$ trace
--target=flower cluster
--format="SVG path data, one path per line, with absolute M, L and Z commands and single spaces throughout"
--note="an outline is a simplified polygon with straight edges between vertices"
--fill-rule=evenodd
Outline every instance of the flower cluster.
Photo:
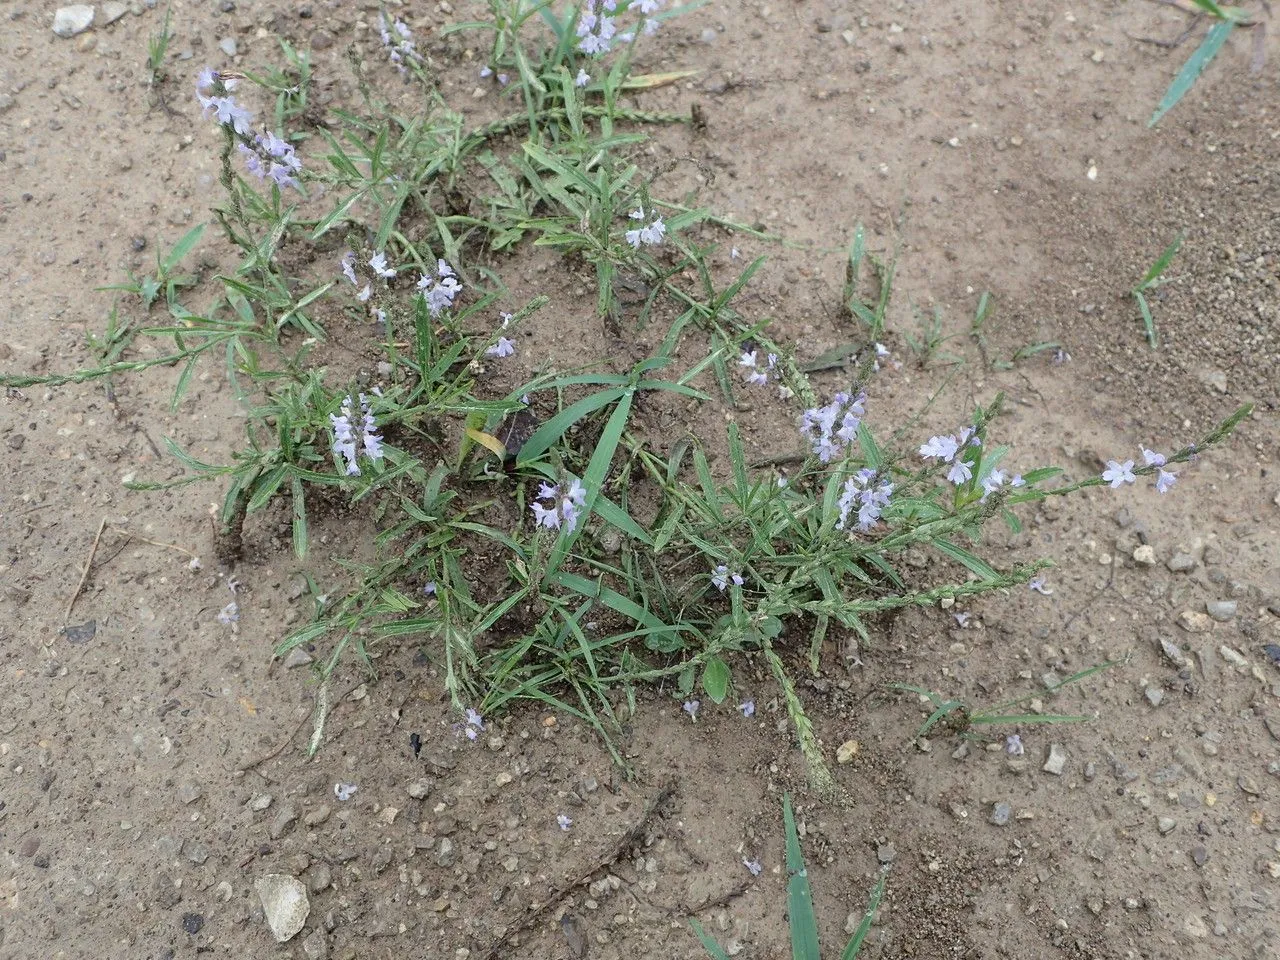
M 666 227 L 661 216 L 655 216 L 651 208 L 647 217 L 642 206 L 630 213 L 630 219 L 645 222 L 649 216 L 653 216 L 653 220 L 646 225 L 626 231 L 625 236 L 626 242 L 633 248 L 637 249 L 642 245 L 660 245 L 666 232 Z
M 487 65 L 481 68 L 479 74 L 482 79 L 486 79 L 491 76 L 495 76 L 493 69 Z M 502 86 L 506 86 L 509 82 L 509 75 L 505 73 L 501 72 L 496 74 L 495 80 Z
M 588 0 L 579 16 L 576 32 L 579 39 L 579 49 L 585 53 L 595 55 L 609 52 L 617 30 L 614 16 L 609 15 L 616 12 L 617 0 Z
M 710 582 L 722 593 L 728 586 L 730 582 L 737 586 L 742 586 L 744 583 L 744 578 L 736 572 L 730 572 L 726 565 L 722 564 L 716 567 Z
M 418 291 L 422 293 L 432 317 L 438 317 L 443 310 L 452 307 L 454 299 L 462 287 L 453 268 L 444 259 L 437 259 L 437 277 L 428 272 L 422 275 L 417 284 Z
M 254 137 L 252 144 L 241 142 L 236 147 L 244 158 L 248 171 L 259 178 L 269 177 L 282 188 L 291 186 L 300 190 L 299 182 L 294 175 L 301 171 L 301 161 L 297 158 L 294 146 L 268 131 Z
M 1162 494 L 1167 492 L 1177 480 L 1177 475 L 1171 471 L 1163 469 L 1168 461 L 1165 456 L 1140 445 L 1140 450 L 1146 466 L 1157 468 L 1155 485 L 1158 492 Z M 1118 462 L 1114 460 L 1107 460 L 1107 469 L 1100 476 L 1114 489 L 1126 483 L 1136 483 L 1136 478 L 1132 471 L 1134 464 L 1133 460 Z
M 408 26 L 398 18 L 390 20 L 384 12 L 379 15 L 379 30 L 381 42 L 388 52 L 388 58 L 394 64 L 401 74 L 407 74 L 406 64 L 420 62 L 422 58 L 417 51 Z
M 581 513 L 586 503 L 586 491 L 580 480 L 572 477 L 568 485 L 541 483 L 538 498 L 549 502 L 550 506 L 535 502 L 531 506 L 538 525 L 551 529 L 564 529 L 571 532 L 575 529 Z
M 482 715 L 472 708 L 468 707 L 465 711 L 465 723 L 455 725 L 454 729 L 464 733 L 468 739 L 473 741 L 477 739 L 480 732 L 483 732 L 485 728 Z
M 341 415 L 329 414 L 335 438 L 332 450 L 345 461 L 347 475 L 359 475 L 358 455 L 361 447 L 365 456 L 372 460 L 379 460 L 383 457 L 382 440 L 376 433 L 376 426 L 366 394 L 360 393 L 359 398 L 360 418 L 358 424 L 354 423 L 355 405 L 350 394 L 345 398 L 341 408 Z
M 842 456 L 855 439 L 861 420 L 865 415 L 866 393 L 860 392 L 856 397 L 844 392 L 838 392 L 830 404 L 805 410 L 801 422 L 801 432 L 810 443 L 813 451 L 822 463 L 827 463 Z
M 920 455 L 927 460 L 936 459 L 952 465 L 947 474 L 947 479 L 957 487 L 972 479 L 973 474 L 971 464 L 963 459 L 964 449 L 968 446 L 981 447 L 981 440 L 975 434 L 972 427 L 964 427 L 957 436 L 946 435 L 933 437 L 919 448 Z
M 851 512 L 856 508 L 857 512 L 856 529 L 861 532 L 869 531 L 881 517 L 884 509 L 888 506 L 894 487 L 888 480 L 881 479 L 877 482 L 876 471 L 870 468 L 863 468 L 845 481 L 841 496 L 838 502 L 839 516 L 836 529 L 845 530 Z
M 234 77 L 225 77 L 207 66 L 197 76 L 197 98 L 207 116 L 212 113 L 220 124 L 231 129 L 238 135 L 248 137 L 252 130 L 252 116 L 251 112 L 239 106 L 230 93 L 238 85 L 238 79 Z
M 757 358 L 758 350 L 751 350 L 742 352 L 737 365 L 744 368 L 746 382 L 755 385 L 763 386 L 768 384 L 771 374 L 776 378 L 780 378 L 777 368 L 778 356 L 773 353 L 767 354 L 766 363 L 762 369 Z
M 498 358 L 508 357 L 515 353 L 515 345 L 513 341 L 505 336 L 499 336 L 495 343 L 485 350 L 486 355 Z M 509 326 L 513 317 L 511 313 L 501 313 L 502 329 L 506 330 Z

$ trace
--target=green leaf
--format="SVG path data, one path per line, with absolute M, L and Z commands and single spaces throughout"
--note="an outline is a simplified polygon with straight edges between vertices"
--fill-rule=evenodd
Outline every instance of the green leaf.
M 162 263 L 163 274 L 169 274 L 173 269 L 197 244 L 207 224 L 199 224 L 182 237 Z
M 628 392 L 624 387 L 599 392 L 583 398 L 566 408 L 546 422 L 533 433 L 521 449 L 518 463 L 523 466 L 535 460 L 565 434 L 572 425 L 584 417 L 622 398 Z
M 1152 127 L 1188 92 L 1204 69 L 1219 51 L 1237 24 L 1234 19 L 1222 19 L 1211 28 L 1200 45 L 1187 61 L 1172 82 L 1146 126 Z
M 713 960 L 729 960 L 728 956 L 715 940 L 708 935 L 696 918 L 690 918 L 690 925 L 696 935 Z
M 295 554 L 300 560 L 306 557 L 308 546 L 308 529 L 304 489 L 301 479 L 296 476 L 292 479 L 291 486 L 293 511 L 292 532 L 293 545 Z
M 873 889 L 866 909 L 862 919 L 849 942 L 840 956 L 840 960 L 854 960 L 870 930 L 873 921 L 885 889 L 887 878 L 882 875 Z
M 783 806 L 787 874 L 788 872 L 787 898 L 793 960 L 820 960 L 820 947 L 817 925 L 812 902 L 812 893 L 801 851 L 789 794 L 784 793 Z
M 722 703 L 727 695 L 730 678 L 730 670 L 727 664 L 717 656 L 712 656 L 707 660 L 702 677 L 702 686 L 707 695 L 717 704 Z
M 1144 289 L 1159 277 L 1169 265 L 1183 243 L 1184 237 L 1180 234 L 1163 252 L 1143 277 L 1138 286 L 1138 290 Z
M 932 545 L 940 552 L 964 566 L 979 577 L 985 580 L 998 580 L 1000 575 L 988 564 L 968 551 L 944 539 L 933 540 Z

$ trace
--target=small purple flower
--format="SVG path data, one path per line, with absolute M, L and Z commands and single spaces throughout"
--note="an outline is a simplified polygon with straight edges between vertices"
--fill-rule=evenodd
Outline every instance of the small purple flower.
M 385 252 L 379 252 L 372 257 L 367 264 L 380 278 L 389 279 L 396 277 L 396 269 L 388 266 Z
M 568 816 L 562 813 L 557 815 L 556 819 L 557 823 L 562 831 L 568 831 L 573 824 L 573 820 Z
M 1012 756 L 1020 756 L 1024 755 L 1025 751 L 1020 735 L 1016 734 L 1007 735 L 1005 747 L 1006 753 Z
M 700 708 L 700 700 L 696 699 L 692 699 L 683 703 L 682 707 L 683 711 L 687 713 L 696 722 L 698 713 Z
M 240 618 L 238 603 L 233 600 L 222 608 L 217 617 L 218 621 L 224 625 L 231 625 L 238 622 Z
M 743 865 L 746 867 L 753 877 L 758 876 L 762 871 L 762 867 L 758 859 L 748 860 L 744 858 L 742 861 Z
M 820 462 L 827 463 L 844 455 L 855 439 L 865 411 L 866 393 L 859 393 L 856 397 L 844 392 L 837 392 L 831 404 L 806 410 L 802 416 L 800 428 Z
M 1166 493 L 1173 485 L 1177 479 L 1177 475 L 1169 471 L 1160 468 L 1157 475 L 1156 486 L 1157 491 L 1161 494 Z
M 485 729 L 483 718 L 480 713 L 469 707 L 465 709 L 464 723 L 454 725 L 454 730 L 464 732 L 468 740 L 475 741 L 480 733 Z
M 576 87 L 581 88 L 587 86 L 590 82 L 591 79 L 589 74 L 587 74 L 585 70 L 580 68 L 574 82 Z
M 407 25 L 399 19 L 389 20 L 385 13 L 380 13 L 379 18 L 379 32 L 381 41 L 388 54 L 388 58 L 401 74 L 407 74 L 406 64 L 418 62 L 422 59 L 415 46 L 411 32 Z
M 643 245 L 660 245 L 666 232 L 666 226 L 659 215 L 646 225 L 629 230 L 625 232 L 626 242 L 636 250 Z M 630 219 L 643 221 L 647 218 L 641 206 L 630 214 Z M 648 215 L 652 216 L 652 209 Z
M 1165 456 L 1157 452 L 1148 449 L 1140 445 L 1140 450 L 1144 459 L 1145 465 L 1163 467 L 1167 462 Z
M 985 501 L 988 496 L 1001 488 L 1005 481 L 1005 477 L 1003 472 L 997 469 L 993 469 L 982 479 L 981 484 L 984 492 L 981 499 Z
M 535 516 L 537 525 L 555 530 L 562 527 L 569 532 L 574 531 L 586 500 L 586 490 L 578 478 L 571 478 L 567 488 L 562 490 L 562 484 L 551 485 L 544 482 L 540 484 L 540 490 L 538 499 L 552 501 L 550 506 L 535 502 L 530 506 Z
M 737 586 L 741 586 L 745 583 L 742 576 L 735 572 L 730 572 L 726 565 L 721 564 L 716 567 L 710 582 L 722 592 L 727 588 L 730 582 Z
M 756 709 L 755 703 L 753 699 L 749 699 L 738 705 L 738 710 L 743 714 L 744 718 L 752 718 Z
M 1107 460 L 1107 469 L 1102 473 L 1101 478 L 1108 483 L 1112 489 L 1118 488 L 1125 483 L 1135 483 L 1136 479 L 1132 471 L 1134 464 L 1133 460 L 1127 460 L 1122 463 L 1112 460 Z
M 341 268 L 344 275 L 353 286 L 358 286 L 358 279 L 355 272 L 354 267 L 356 260 L 356 254 L 352 251 L 348 250 L 342 257 L 340 261 Z
M 881 517 L 884 509 L 888 506 L 895 485 L 886 480 L 876 481 L 876 472 L 869 468 L 862 468 L 852 477 L 846 480 L 838 502 L 839 518 L 834 529 L 841 530 L 846 528 L 849 516 L 856 506 L 858 521 L 855 528 L 860 532 L 867 532 L 872 529 Z
M 453 268 L 444 259 L 438 259 L 435 277 L 429 272 L 422 275 L 417 284 L 417 289 L 423 294 L 432 317 L 437 317 L 444 310 L 452 307 L 455 298 L 462 287 Z
M 510 356 L 515 353 L 515 346 L 513 341 L 505 337 L 499 337 L 497 341 L 491 346 L 486 349 L 485 353 L 490 356 L 497 358 L 502 358 Z
M 359 786 L 354 783 L 347 783 L 339 782 L 334 784 L 334 792 L 337 799 L 341 802 L 347 802 L 359 790 Z
M 966 628 L 972 616 L 969 612 L 957 611 L 952 614 L 957 623 L 960 628 Z
M 952 464 L 947 474 L 947 480 L 954 485 L 959 486 L 969 481 L 972 477 L 972 468 L 968 463 L 957 458 Z
M 920 456 L 926 459 L 940 458 L 943 462 L 951 462 L 960 447 L 954 436 L 934 436 L 919 448 Z
M 438 589 L 436 581 L 429 581 L 422 587 L 422 593 L 427 596 L 432 596 L 436 594 Z
M 1028 586 L 1031 590 L 1046 596 L 1052 596 L 1054 591 L 1050 588 L 1046 586 L 1044 578 L 1040 577 L 1036 577 L 1028 582 Z

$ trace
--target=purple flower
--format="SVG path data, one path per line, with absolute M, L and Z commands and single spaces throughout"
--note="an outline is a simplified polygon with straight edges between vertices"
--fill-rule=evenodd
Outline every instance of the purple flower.
M 1005 749 L 1008 754 L 1014 756 L 1021 756 L 1025 754 L 1025 749 L 1019 734 L 1009 734 L 1006 739 Z
M 745 579 L 737 573 L 729 571 L 726 565 L 721 564 L 716 567 L 711 582 L 722 592 L 726 589 L 730 582 L 738 586 L 743 585 Z
M 1036 577 L 1028 582 L 1028 586 L 1031 590 L 1046 596 L 1052 596 L 1054 591 L 1045 584 L 1044 578 L 1040 577 Z
M 536 502 L 530 505 L 538 525 L 550 529 L 564 529 L 571 532 L 575 529 L 582 510 L 585 506 L 586 492 L 580 480 L 571 477 L 567 489 L 562 489 L 563 484 L 550 485 L 544 482 L 540 486 L 539 499 L 551 501 L 551 505 L 547 506 Z
M 738 708 L 745 718 L 751 718 L 754 714 L 756 709 L 754 699 L 749 699 L 738 705 Z
M 947 474 L 948 481 L 957 486 L 967 482 L 972 478 L 972 468 L 968 463 L 957 458 L 953 463 Z
M 422 587 L 422 593 L 427 596 L 431 596 L 436 594 L 438 588 L 436 581 L 429 581 Z
M 587 86 L 591 79 L 589 74 L 587 74 L 585 70 L 580 68 L 574 82 L 576 87 L 581 88 Z
M 662 4 L 662 0 L 634 0 L 628 5 L 628 10 L 633 11 L 637 11 L 646 16 L 651 16 L 659 11 Z
M 631 246 L 636 249 L 643 245 L 660 245 L 666 232 L 666 227 L 661 217 L 657 216 L 651 223 L 626 231 L 625 236 L 626 242 Z M 641 206 L 630 214 L 630 219 L 643 221 L 647 218 Z
M 858 520 L 855 528 L 862 533 L 872 529 L 889 503 L 894 487 L 887 479 L 876 482 L 876 472 L 869 468 L 862 468 L 853 476 L 846 480 L 837 506 L 840 512 L 835 528 L 840 531 L 846 528 L 850 514 L 856 506 Z
M 1159 493 L 1163 494 L 1167 492 L 1177 480 L 1177 475 L 1169 471 L 1160 468 L 1157 475 L 1156 488 Z
M 355 273 L 354 267 L 356 260 L 355 252 L 349 250 L 343 256 L 340 261 L 341 269 L 344 275 L 350 282 L 354 286 L 358 286 L 358 279 Z
M 1140 450 L 1144 459 L 1145 465 L 1163 467 L 1167 462 L 1165 456 L 1140 445 Z
M 401 74 L 407 74 L 406 63 L 418 62 L 421 58 L 416 49 L 410 30 L 404 22 L 398 19 L 389 20 L 384 12 L 379 17 L 379 33 L 381 41 L 388 54 L 388 58 L 396 67 Z
M 238 603 L 233 600 L 222 609 L 217 616 L 218 621 L 225 625 L 230 625 L 238 622 L 240 618 Z
M 809 441 L 814 453 L 823 464 L 843 455 L 856 437 L 865 409 L 866 393 L 861 393 L 855 397 L 845 392 L 838 392 L 830 404 L 805 410 L 801 420 L 801 431 Z
M 695 722 L 700 708 L 700 700 L 693 699 L 683 703 L 682 708 Z
M 464 723 L 454 725 L 453 729 L 464 733 L 469 740 L 474 741 L 478 738 L 479 733 L 484 731 L 485 727 L 481 714 L 469 706 L 465 711 Z
M 1004 484 L 1005 480 L 1004 473 L 997 469 L 993 469 L 982 479 L 981 484 L 984 492 L 982 498 L 983 501 L 991 494 L 995 492 Z
M 498 358 L 502 358 L 513 355 L 515 352 L 514 342 L 506 337 L 499 337 L 497 341 L 491 346 L 486 349 L 485 354 Z
M 951 462 L 960 447 L 954 436 L 935 436 L 920 447 L 919 452 L 924 459 L 940 459 L 944 462 Z
M 385 252 L 379 252 L 372 257 L 368 263 L 369 267 L 380 277 L 386 279 L 394 278 L 396 275 L 396 269 L 388 267 Z
M 758 876 L 762 871 L 762 867 L 758 860 L 759 859 L 748 860 L 744 858 L 742 861 L 743 865 L 748 869 L 752 876 Z
M 556 819 L 557 823 L 562 831 L 568 831 L 573 823 L 573 819 L 562 813 L 557 815 Z
M 972 615 L 970 613 L 962 611 L 957 611 L 952 614 L 958 625 L 961 629 L 967 627 Z
M 1101 475 L 1102 479 L 1109 484 L 1112 489 L 1118 488 L 1125 483 L 1135 483 L 1136 479 L 1132 471 L 1134 464 L 1133 460 L 1127 460 L 1122 463 L 1112 460 L 1107 460 L 1107 469 Z
M 341 802 L 347 802 L 359 789 L 358 785 L 354 783 L 346 783 L 340 782 L 334 784 L 334 789 L 335 797 Z
M 444 259 L 438 259 L 435 277 L 429 272 L 422 274 L 417 284 L 417 289 L 423 294 L 432 317 L 437 317 L 444 310 L 452 307 L 455 297 L 462 288 L 452 267 Z
M 376 422 L 371 412 L 369 402 L 365 394 L 359 394 L 360 424 L 358 428 L 352 423 L 355 416 L 355 404 L 349 394 L 341 404 L 341 415 L 329 414 L 334 435 L 333 452 L 345 462 L 345 471 L 348 476 L 360 475 L 357 450 L 362 447 L 364 455 L 371 460 L 380 460 L 383 456 L 382 439 L 376 434 Z

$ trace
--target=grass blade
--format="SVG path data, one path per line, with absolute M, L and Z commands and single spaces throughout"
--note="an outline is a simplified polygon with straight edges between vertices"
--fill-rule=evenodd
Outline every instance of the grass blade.
M 1148 123 L 1148 127 L 1154 126 L 1190 89 L 1204 69 L 1221 48 L 1236 25 L 1234 20 L 1224 19 L 1215 24 L 1208 32 L 1202 42 L 1175 77 Z
M 852 937 L 841 954 L 840 960 L 854 960 L 870 930 L 876 912 L 883 895 L 886 884 L 886 877 L 882 876 L 874 887 L 862 919 Z
M 820 960 L 820 949 L 816 919 L 813 908 L 811 888 L 799 844 L 799 840 L 789 795 L 784 793 L 783 803 L 784 825 L 786 844 L 786 864 L 788 875 L 788 906 L 793 960 Z

